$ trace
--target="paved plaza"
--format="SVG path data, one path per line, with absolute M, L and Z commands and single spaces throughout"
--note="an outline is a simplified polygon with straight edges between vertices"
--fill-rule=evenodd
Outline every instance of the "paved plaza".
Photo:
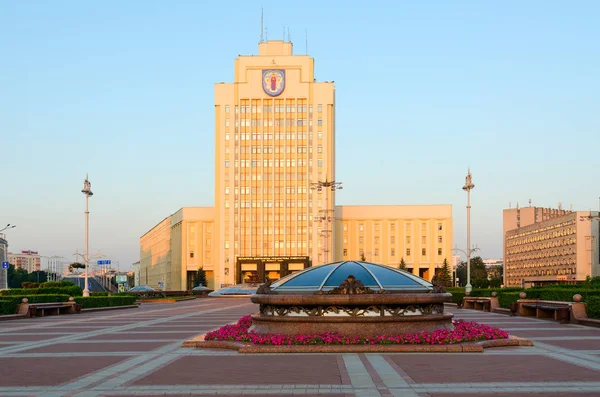
M 144 304 L 138 309 L 107 311 L 0 322 L 0 396 L 71 396 L 84 397 L 107 396 L 215 396 L 266 395 L 289 396 L 459 396 L 463 395 L 496 396 L 500 395 L 517 396 L 600 396 L 600 329 L 571 325 L 562 325 L 549 321 L 450 308 L 457 318 L 475 321 L 503 328 L 511 333 L 534 341 L 536 347 L 512 347 L 488 349 L 483 353 L 315 354 L 240 354 L 233 351 L 180 348 L 184 340 L 231 322 L 257 309 L 247 298 L 232 299 L 200 299 L 178 303 Z

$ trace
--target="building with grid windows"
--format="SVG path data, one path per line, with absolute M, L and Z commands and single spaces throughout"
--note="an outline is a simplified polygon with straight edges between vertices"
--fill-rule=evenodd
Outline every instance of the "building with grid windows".
M 452 209 L 450 205 L 398 206 L 336 206 L 336 194 L 341 186 L 335 179 L 335 89 L 333 81 L 316 81 L 314 70 L 314 59 L 306 55 L 294 55 L 291 41 L 260 41 L 258 55 L 240 56 L 234 61 L 234 82 L 218 83 L 214 86 L 215 122 L 215 208 L 183 208 L 160 223 L 141 237 L 140 283 L 155 286 L 160 280 L 167 289 L 183 289 L 192 285 L 195 271 L 202 266 L 206 272 L 211 287 L 242 283 L 264 282 L 265 277 L 275 279 L 307 267 L 344 259 L 361 259 L 397 266 L 402 257 L 415 274 L 429 279 L 445 259 L 452 260 Z

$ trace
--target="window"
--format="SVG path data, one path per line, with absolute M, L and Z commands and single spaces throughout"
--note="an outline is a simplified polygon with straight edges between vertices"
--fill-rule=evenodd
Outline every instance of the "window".
M 192 251 L 190 251 L 189 256 L 190 258 L 194 258 L 194 252 Z
M 374 228 L 375 226 L 375 231 L 379 231 L 380 230 L 380 226 L 379 223 L 375 223 Z
M 319 167 L 321 167 L 323 165 L 323 161 L 322 159 L 318 159 L 318 163 L 317 161 Z
M 343 238 L 343 243 L 346 244 L 348 243 L 348 238 L 346 237 Z
M 231 120 L 227 119 L 225 121 L 225 126 L 228 127 L 230 126 L 230 121 Z
M 229 166 L 229 160 L 226 160 L 225 163 L 225 167 L 228 168 Z
M 320 117 L 318 120 L 318 126 L 322 126 L 322 120 Z
M 395 244 L 395 236 L 391 236 L 390 238 L 390 242 L 391 244 Z
M 443 241 L 443 237 L 442 236 L 438 236 L 438 243 L 442 243 Z
M 374 243 L 377 244 L 379 244 L 379 236 L 376 236 L 374 239 Z
M 411 254 L 411 250 L 412 249 L 408 248 L 406 250 L 406 256 L 410 256 Z
M 225 113 L 229 113 L 230 111 L 230 107 L 229 105 L 225 105 Z
M 422 236 L 422 244 L 426 244 L 426 236 Z
M 440 231 L 444 230 L 443 229 L 442 223 L 438 223 L 438 230 Z
M 347 230 L 347 224 L 343 224 L 343 231 L 346 232 Z
M 426 223 L 422 223 L 421 227 L 422 225 L 422 231 L 426 231 Z
M 379 249 L 375 249 L 374 252 L 374 256 L 378 257 L 379 255 Z
M 395 231 L 395 223 L 391 223 L 390 226 L 390 231 Z
M 229 194 L 229 187 L 225 187 L 225 194 Z
M 390 251 L 390 256 L 395 256 L 395 250 L 393 247 Z
M 442 254 L 442 248 L 438 248 L 438 256 L 441 256 Z
M 318 104 L 318 112 L 322 112 L 322 104 Z
M 363 244 L 363 238 L 361 235 L 359 238 L 359 244 Z
M 346 257 L 347 255 L 347 249 L 343 249 L 343 256 Z
M 229 249 L 229 241 L 226 240 L 224 243 L 224 247 L 225 249 Z
M 364 226 L 361 222 L 361 224 L 359 224 L 359 231 L 362 232 L 364 231 Z
M 411 242 L 411 238 L 410 236 L 406 236 L 406 244 L 410 244 Z
M 225 140 L 227 141 L 231 140 L 230 139 L 229 133 L 226 133 L 225 136 Z
M 426 256 L 426 248 L 422 248 L 422 256 Z

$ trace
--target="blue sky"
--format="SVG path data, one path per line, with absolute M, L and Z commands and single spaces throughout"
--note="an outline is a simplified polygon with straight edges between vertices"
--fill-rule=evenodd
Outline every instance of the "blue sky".
M 502 256 L 502 209 L 532 200 L 535 206 L 598 209 L 600 166 L 600 76 L 599 26 L 600 3 L 593 1 L 440 1 L 363 2 L 341 8 L 334 2 L 233 1 L 225 2 L 127 0 L 94 2 L 68 1 L 0 1 L 0 142 L 1 156 L 0 224 L 18 224 L 8 235 L 10 250 L 37 249 L 43 255 L 71 255 L 84 246 L 84 196 L 80 192 L 87 171 L 95 194 L 90 200 L 90 251 L 106 253 L 126 268 L 139 258 L 139 237 L 162 219 L 183 206 L 213 206 L 213 83 L 233 80 L 233 61 L 238 54 L 255 54 L 260 36 L 260 11 L 262 6 L 269 39 L 282 39 L 284 26 L 289 27 L 296 53 L 305 53 L 305 33 L 308 29 L 308 53 L 315 58 L 317 80 L 335 80 L 337 100 L 337 179 L 345 184 L 337 204 L 453 204 L 455 243 L 463 249 L 466 244 L 466 195 L 461 189 L 469 165 L 476 185 L 472 193 L 472 241 L 486 258 Z

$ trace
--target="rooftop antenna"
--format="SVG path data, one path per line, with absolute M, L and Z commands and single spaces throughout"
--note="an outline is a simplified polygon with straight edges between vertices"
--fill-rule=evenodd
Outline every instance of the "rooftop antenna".
M 291 42 L 291 38 L 289 26 L 288 25 L 287 32 L 287 38 L 288 42 Z
M 509 209 L 512 209 L 512 202 L 509 202 Z
M 265 9 L 261 8 L 261 27 L 260 42 L 264 42 L 264 10 Z
M 305 53 L 307 56 L 308 52 L 308 38 L 307 29 L 305 29 Z
M 572 213 L 573 209 L 573 204 L 570 204 L 570 210 Z
M 558 204 L 558 209 L 561 210 L 562 210 L 562 204 L 560 201 Z
M 532 201 L 533 200 L 529 199 L 529 207 L 531 207 Z
M 268 27 L 265 27 L 265 40 L 268 41 Z

